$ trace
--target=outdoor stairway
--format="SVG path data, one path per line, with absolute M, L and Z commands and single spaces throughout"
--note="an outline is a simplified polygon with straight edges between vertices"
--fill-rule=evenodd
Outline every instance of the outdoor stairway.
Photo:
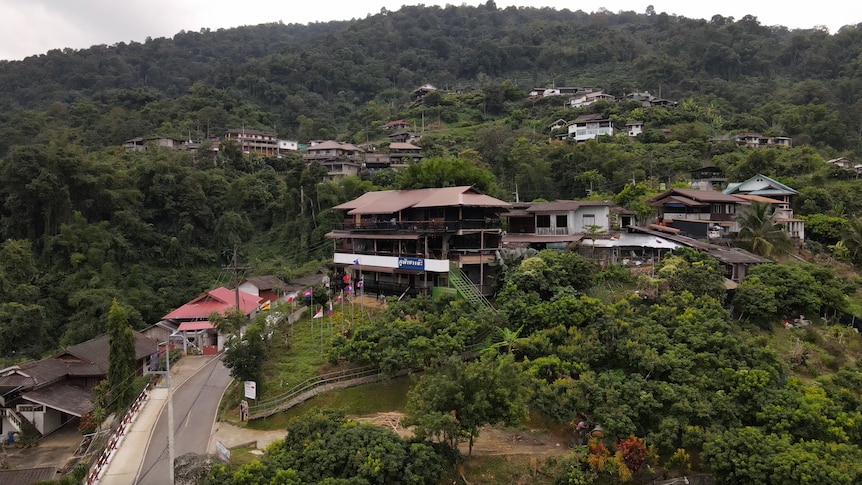
M 497 311 L 484 295 L 483 296 L 465 273 L 459 268 L 454 265 L 450 265 L 449 280 L 450 285 L 457 290 L 458 293 L 475 308 L 479 308 L 483 307 L 495 311 Z

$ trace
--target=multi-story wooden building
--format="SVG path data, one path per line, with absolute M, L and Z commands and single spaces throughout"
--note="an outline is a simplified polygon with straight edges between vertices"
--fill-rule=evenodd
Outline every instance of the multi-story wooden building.
M 364 155 L 361 149 L 349 143 L 340 142 L 332 140 L 315 141 L 308 147 L 304 150 L 303 159 L 310 163 L 315 162 L 320 164 L 327 169 L 327 180 L 331 181 L 349 176 L 353 176 L 358 175 L 364 161 Z
M 334 240 L 334 259 L 337 275 L 350 274 L 353 282 L 363 279 L 362 291 L 378 294 L 431 294 L 435 288 L 454 287 L 460 292 L 474 291 L 481 295 L 490 295 L 492 291 L 490 264 L 495 261 L 495 253 L 501 246 L 500 214 L 510 207 L 509 203 L 483 194 L 471 186 L 371 192 L 333 208 L 344 212 L 344 219 L 327 237 Z M 470 288 L 462 289 L 465 282 Z
M 244 153 L 256 153 L 265 156 L 276 156 L 279 151 L 279 141 L 274 133 L 242 128 L 244 129 L 230 129 L 225 132 L 223 141 L 231 140 L 237 142 Z

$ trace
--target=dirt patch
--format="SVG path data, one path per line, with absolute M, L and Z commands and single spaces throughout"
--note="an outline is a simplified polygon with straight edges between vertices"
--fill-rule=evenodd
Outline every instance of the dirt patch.
M 472 454 L 476 456 L 533 455 L 550 456 L 565 455 L 570 451 L 564 440 L 542 429 L 513 429 L 494 426 L 485 426 L 480 429 L 480 433 L 474 443 Z M 386 412 L 366 416 L 350 417 L 356 421 L 374 424 L 391 429 L 404 439 L 414 436 L 412 428 L 401 425 L 404 413 L 394 412 Z M 460 452 L 465 455 L 469 452 L 467 442 L 460 444 Z

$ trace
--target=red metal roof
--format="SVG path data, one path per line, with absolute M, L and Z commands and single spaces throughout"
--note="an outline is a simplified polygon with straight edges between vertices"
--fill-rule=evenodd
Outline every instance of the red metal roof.
M 194 331 L 215 328 L 213 324 L 208 321 L 188 321 L 180 324 L 177 330 L 180 331 Z
M 219 287 L 204 294 L 164 316 L 163 319 L 190 321 L 191 320 L 206 320 L 214 312 L 224 315 L 225 311 L 236 306 L 236 291 L 223 287 Z M 259 307 L 262 298 L 243 291 L 238 291 L 240 311 L 247 315 Z

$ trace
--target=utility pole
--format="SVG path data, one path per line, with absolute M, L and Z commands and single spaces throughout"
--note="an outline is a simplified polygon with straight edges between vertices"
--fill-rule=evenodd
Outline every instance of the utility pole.
M 241 312 L 239 289 L 239 274 L 248 270 L 248 267 L 238 266 L 238 245 L 234 245 L 233 255 L 230 264 L 223 268 L 233 274 L 233 278 L 235 298 L 235 308 L 237 312 Z M 242 338 L 242 328 L 239 328 L 240 338 Z
M 168 434 L 169 470 L 169 484 L 172 485 L 175 483 L 175 472 L 174 468 L 175 456 L 174 433 L 175 433 L 174 422 L 174 417 L 172 395 L 172 386 L 170 370 L 170 336 L 166 348 L 166 371 L 167 375 L 166 379 L 168 390 L 168 425 L 169 429 Z

